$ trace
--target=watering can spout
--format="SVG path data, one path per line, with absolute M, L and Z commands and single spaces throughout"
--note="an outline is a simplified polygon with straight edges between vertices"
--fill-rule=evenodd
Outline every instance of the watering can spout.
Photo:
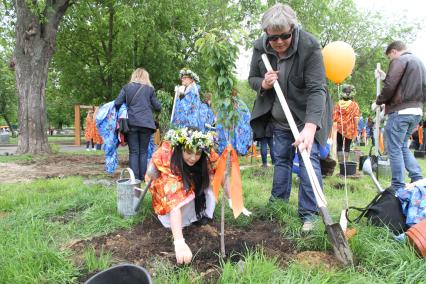
M 362 170 L 364 174 L 368 174 L 371 178 L 376 187 L 379 192 L 383 192 L 384 190 L 381 186 L 377 179 L 376 178 L 373 173 L 372 166 L 370 158 L 367 158 L 364 162 L 362 169 Z

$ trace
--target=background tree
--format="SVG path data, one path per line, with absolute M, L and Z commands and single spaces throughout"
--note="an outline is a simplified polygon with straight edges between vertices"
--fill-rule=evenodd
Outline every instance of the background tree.
M 47 137 L 45 94 L 49 63 L 54 51 L 56 40 L 56 34 L 61 20 L 69 5 L 69 0 L 45 1 L 36 2 L 38 1 L 14 0 L 16 16 L 16 42 L 14 54 L 15 61 L 16 83 L 19 95 L 19 108 L 18 106 L 20 135 L 19 136 L 17 153 L 21 153 L 41 154 L 50 152 Z
M 0 116 L 4 121 L 4 123 L 11 129 L 13 137 L 15 134 L 12 125 L 16 123 L 16 118 L 17 100 L 13 68 L 11 69 L 9 60 L 11 56 L 1 52 L 0 53 Z M 3 125 L 3 122 L 0 121 Z
M 399 39 L 409 43 L 414 39 L 416 33 L 419 29 L 421 21 L 410 18 L 408 22 L 406 15 L 401 14 L 394 17 L 391 21 L 380 12 L 366 11 L 359 10 L 353 0 L 289 0 L 287 2 L 296 12 L 303 29 L 313 34 L 319 40 L 322 47 L 333 41 L 344 41 L 352 46 L 356 54 L 356 64 L 352 76 L 342 83 L 348 83 L 352 84 L 356 87 L 357 93 L 356 99 L 359 104 L 364 115 L 370 114 L 369 106 L 376 96 L 376 85 L 373 73 L 376 67 L 376 63 L 381 63 L 382 67 L 387 67 L 388 61 L 384 54 L 384 50 L 389 43 L 395 39 Z M 337 101 L 337 88 L 333 83 L 329 82 L 329 91 L 335 101 Z M 279 2 L 280 1 L 268 1 L 269 6 Z M 258 35 L 261 32 L 257 30 Z

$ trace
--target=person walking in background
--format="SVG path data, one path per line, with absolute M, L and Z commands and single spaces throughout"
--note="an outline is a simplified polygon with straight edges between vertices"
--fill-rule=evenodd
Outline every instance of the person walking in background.
M 94 143 L 95 145 L 95 150 L 101 150 L 101 147 L 103 143 L 102 137 L 100 135 L 98 130 L 96 126 L 96 123 L 94 123 L 93 144 Z M 96 120 L 96 116 L 98 112 L 99 108 L 100 107 L 96 107 L 94 112 L 93 117 L 94 121 Z
M 357 142 L 358 144 L 363 143 L 365 144 L 366 130 L 366 124 L 363 117 L 361 113 L 360 113 L 358 125 L 357 130 Z
M 258 138 L 258 141 L 260 141 L 261 153 L 262 164 L 263 168 L 268 166 L 267 159 L 267 154 L 268 146 L 269 146 L 271 162 L 273 166 L 275 163 L 274 149 L 273 142 L 273 126 L 272 122 L 270 122 L 266 124 L 265 131 L 262 138 Z
M 268 9 L 263 15 L 261 23 L 264 34 L 254 42 L 254 46 L 249 75 L 249 84 L 257 93 L 256 99 L 250 123 L 254 133 L 254 137 L 259 137 L 268 123 L 272 122 L 274 128 L 273 137 L 275 160 L 271 200 L 279 200 L 288 201 L 290 195 L 292 179 L 292 166 L 295 153 L 295 147 L 308 151 L 316 175 L 322 187 L 322 179 L 319 158 L 319 144 L 325 146 L 332 124 L 331 116 L 332 106 L 331 100 L 326 90 L 325 71 L 320 46 L 317 40 L 310 34 L 302 30 L 295 13 L 289 5 L 277 4 Z M 313 190 L 303 160 L 300 165 L 299 208 L 298 213 L 303 223 L 302 230 L 309 231 L 313 229 L 313 218 L 318 214 L 318 210 Z M 300 132 L 300 136 L 295 141 L 290 129 L 289 124 L 273 87 L 276 80 L 280 84 Z M 260 56 L 265 53 L 267 55 L 274 71 L 267 71 Z
M 411 152 L 408 148 L 408 139 L 422 118 L 423 112 L 423 107 L 426 97 L 426 70 L 421 60 L 408 51 L 405 44 L 401 41 L 395 41 L 389 44 L 385 52 L 390 61 L 387 75 L 380 69 L 376 70 L 375 77 L 384 80 L 384 85 L 382 91 L 375 101 L 378 106 L 385 104 L 385 113 L 388 117 L 385 128 L 386 148 L 389 156 L 392 175 L 391 187 L 395 190 L 405 187 L 405 169 L 408 173 L 412 183 L 423 178 L 421 168 Z
M 337 154 L 339 162 L 344 162 L 343 155 L 345 155 L 345 161 L 347 161 L 349 155 L 351 143 L 354 138 L 357 137 L 357 131 L 359 119 L 359 108 L 358 104 L 353 99 L 355 93 L 355 88 L 351 85 L 344 85 L 342 88 L 342 93 L 341 93 L 339 102 L 334 106 L 333 115 L 333 121 L 337 123 Z
M 148 147 L 151 135 L 155 132 L 156 128 L 154 120 L 153 111 L 161 112 L 161 105 L 155 96 L 155 92 L 149 77 L 149 73 L 144 68 L 138 68 L 132 72 L 130 82 L 123 87 L 120 92 L 114 103 L 117 111 L 122 104 L 126 103 L 127 107 L 129 131 L 127 135 L 127 141 L 129 149 L 129 166 L 133 171 L 137 179 L 144 180 L 147 166 L 147 157 Z
M 94 116 L 94 112 L 93 110 L 89 110 L 86 117 L 85 126 L 85 133 L 86 147 L 86 151 L 95 150 L 96 150 L 94 142 L 94 138 L 96 127 Z
M 368 145 L 368 138 L 371 138 L 372 144 L 372 146 L 375 146 L 374 131 L 374 120 L 370 117 L 368 117 L 367 122 L 366 131 L 367 137 L 367 141 L 366 145 Z

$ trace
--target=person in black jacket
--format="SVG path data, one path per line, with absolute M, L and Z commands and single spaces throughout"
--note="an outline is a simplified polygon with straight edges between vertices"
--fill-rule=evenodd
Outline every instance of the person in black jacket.
M 392 175 L 391 187 L 395 190 L 405 187 L 405 170 L 408 171 L 411 182 L 415 182 L 423 178 L 422 171 L 412 152 L 408 148 L 408 139 L 420 121 L 423 115 L 423 107 L 426 97 L 426 70 L 421 60 L 408 51 L 405 44 L 401 41 L 395 41 L 388 45 L 385 53 L 390 60 L 388 73 L 386 74 L 380 69 L 376 70 L 376 78 L 384 79 L 384 85 L 382 90 L 376 101 L 377 105 L 385 104 L 385 113 L 388 117 L 385 129 L 385 135 L 386 149 L 389 156 Z
M 129 132 L 127 136 L 127 140 L 129 148 L 129 166 L 133 171 L 137 179 L 144 180 L 147 167 L 147 157 L 148 147 L 151 135 L 155 132 L 156 128 L 153 115 L 153 110 L 158 112 L 161 111 L 161 104 L 156 98 L 154 89 L 150 81 L 148 72 L 142 68 L 137 68 L 132 74 L 130 82 L 122 88 L 115 102 L 116 109 L 119 109 L 122 104 L 126 103 L 128 110 L 128 116 Z
M 262 17 L 262 27 L 264 34 L 254 42 L 254 46 L 249 75 L 249 84 L 257 93 L 256 99 L 250 123 L 252 127 L 254 140 L 264 136 L 265 126 L 272 121 L 274 129 L 273 134 L 275 161 L 271 200 L 281 199 L 288 202 L 291 189 L 291 173 L 295 147 L 308 150 L 313 167 L 320 183 L 322 182 L 319 158 L 319 145 L 326 145 L 327 137 L 332 125 L 331 115 L 332 107 L 332 101 L 326 91 L 325 71 L 320 46 L 317 40 L 310 34 L 302 30 L 299 24 L 295 13 L 289 5 L 277 4 L 268 9 Z M 302 220 L 304 231 L 310 231 L 313 227 L 313 218 L 318 212 L 316 201 L 303 161 L 300 166 L 301 170 L 299 193 L 299 215 Z M 301 135 L 295 141 L 287 120 L 273 87 L 275 80 L 280 84 Z M 260 56 L 265 53 L 267 55 L 274 71 L 267 71 Z

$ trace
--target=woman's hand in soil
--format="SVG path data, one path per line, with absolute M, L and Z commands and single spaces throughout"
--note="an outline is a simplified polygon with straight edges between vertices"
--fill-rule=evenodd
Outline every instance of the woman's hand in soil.
M 177 262 L 179 264 L 188 264 L 191 262 L 192 258 L 192 253 L 190 249 L 186 243 L 184 238 L 180 239 L 174 240 L 175 253 Z

